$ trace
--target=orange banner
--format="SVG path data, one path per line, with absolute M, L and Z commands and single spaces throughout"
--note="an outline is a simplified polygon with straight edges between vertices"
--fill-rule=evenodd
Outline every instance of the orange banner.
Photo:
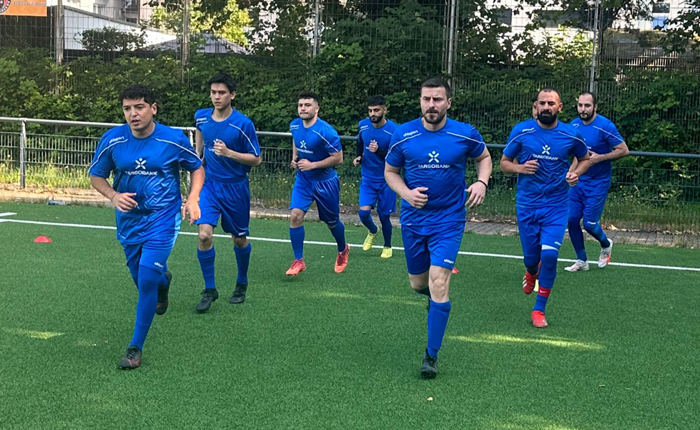
M 47 16 L 46 0 L 0 0 L 0 15 L 7 16 L 39 16 L 43 17 Z

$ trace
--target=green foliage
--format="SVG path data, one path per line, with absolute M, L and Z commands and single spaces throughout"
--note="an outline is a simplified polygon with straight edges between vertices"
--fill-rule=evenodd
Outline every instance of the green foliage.
M 124 52 L 132 51 L 141 49 L 146 45 L 145 36 L 145 30 L 128 32 L 123 31 L 110 27 L 106 27 L 102 29 L 92 29 L 84 30 L 81 34 L 81 42 L 85 50 L 96 52 L 103 52 L 107 51 Z

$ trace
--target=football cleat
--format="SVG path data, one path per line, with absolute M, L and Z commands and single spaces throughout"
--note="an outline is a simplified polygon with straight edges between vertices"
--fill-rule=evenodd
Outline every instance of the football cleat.
M 119 363 L 119 367 L 123 369 L 135 369 L 139 367 L 141 363 L 142 351 L 136 346 L 132 345 L 127 348 L 125 356 L 121 359 Z
M 453 267 L 451 273 L 454 274 L 458 274 L 461 272 L 455 267 Z
M 381 254 L 381 258 L 387 259 L 392 257 L 393 255 L 393 249 L 390 247 L 384 247 Z
M 373 233 L 368 233 L 363 243 L 362 247 L 363 251 L 369 251 L 372 247 L 374 243 L 376 237 L 378 233 L 378 230 L 377 233 L 371 234 Z
M 604 268 L 610 263 L 611 259 L 611 254 L 613 245 L 613 241 L 609 239 L 610 246 L 606 248 L 602 248 L 600 254 L 598 262 L 598 267 L 600 268 Z
M 420 369 L 421 376 L 425 379 L 432 379 L 436 377 L 437 373 L 437 357 L 432 357 L 428 354 L 426 349 L 422 363 L 421 370 Z
M 200 302 L 196 306 L 196 312 L 203 313 L 209 310 L 213 302 L 218 299 L 218 291 L 215 289 L 204 289 L 202 292 L 202 297 Z
M 304 259 L 303 258 L 301 259 L 297 259 L 292 262 L 290 268 L 286 271 L 286 275 L 291 276 L 296 276 L 300 273 L 306 270 Z
M 244 302 L 247 290 L 248 284 L 244 284 L 236 283 L 236 286 L 232 295 L 228 303 L 235 304 L 239 304 Z
M 573 265 L 565 268 L 566 271 L 571 272 L 584 271 L 588 271 L 589 269 L 589 263 L 586 261 L 582 261 L 584 260 L 577 259 Z
M 522 287 L 525 294 L 531 294 L 535 288 L 537 279 L 539 274 L 539 269 L 536 274 L 530 274 L 526 269 L 523 279 Z
M 345 250 L 341 252 L 338 253 L 334 269 L 336 273 L 342 273 L 345 269 L 347 265 L 348 261 L 349 251 L 349 246 L 346 244 Z
M 167 311 L 169 302 L 168 297 L 170 285 L 172 279 L 172 275 L 170 271 L 166 271 L 164 274 L 168 281 L 166 286 L 158 289 L 158 296 L 156 310 L 156 315 L 163 315 Z
M 533 326 L 537 328 L 544 328 L 548 327 L 548 324 L 545 318 L 545 313 L 541 311 L 532 311 L 531 316 L 531 321 Z

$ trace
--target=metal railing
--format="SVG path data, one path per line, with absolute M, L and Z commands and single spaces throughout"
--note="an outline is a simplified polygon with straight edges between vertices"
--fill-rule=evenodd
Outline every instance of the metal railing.
M 700 232 L 700 154 L 686 154 L 631 151 L 631 159 L 619 160 L 613 171 L 613 180 L 607 205 L 602 222 L 618 228 Z M 99 139 L 95 137 L 27 133 L 27 124 L 108 128 L 115 127 L 121 124 L 0 117 L 0 122 L 19 123 L 19 132 L 0 132 L 0 185 L 67 192 L 90 189 L 89 178 L 86 171 L 89 166 Z M 264 156 L 262 165 L 252 169 L 250 174 L 251 196 L 253 206 L 283 208 L 287 206 L 294 179 L 293 171 L 288 167 L 291 156 L 291 133 L 285 132 L 258 131 Z M 482 206 L 470 212 L 470 218 L 512 222 L 515 218 L 514 204 L 516 183 L 515 176 L 502 174 L 496 165 L 486 201 Z M 347 210 L 356 210 L 359 194 L 360 169 L 352 165 L 351 160 L 354 156 L 355 136 L 341 136 L 347 154 L 345 163 L 337 168 L 341 181 L 341 202 Z M 675 160 L 669 168 L 644 167 L 644 162 L 653 157 Z M 503 144 L 488 144 L 496 164 L 500 158 Z M 195 127 L 174 127 L 182 130 L 193 141 Z M 686 164 L 682 170 L 675 165 L 684 159 Z M 474 171 L 470 168 L 468 180 L 473 180 Z M 276 143 L 284 146 L 272 146 Z

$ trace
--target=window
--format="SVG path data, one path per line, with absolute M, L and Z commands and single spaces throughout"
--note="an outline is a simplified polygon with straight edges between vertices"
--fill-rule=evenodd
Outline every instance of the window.
M 556 29 L 560 26 L 565 25 L 572 21 L 576 21 L 578 18 L 577 13 L 572 11 L 556 10 L 538 10 L 537 13 L 537 17 L 540 21 L 540 22 L 544 23 L 546 28 L 552 28 Z
M 661 30 L 666 28 L 667 27 L 665 23 L 665 21 L 669 18 L 666 16 L 654 16 L 652 22 L 652 26 L 654 30 Z
M 512 9 L 501 9 L 497 11 L 496 12 L 495 17 L 496 21 L 508 26 L 512 26 L 512 21 L 513 13 Z
M 652 13 L 657 14 L 657 13 L 662 14 L 666 14 L 670 13 L 670 3 L 653 3 L 652 6 Z

